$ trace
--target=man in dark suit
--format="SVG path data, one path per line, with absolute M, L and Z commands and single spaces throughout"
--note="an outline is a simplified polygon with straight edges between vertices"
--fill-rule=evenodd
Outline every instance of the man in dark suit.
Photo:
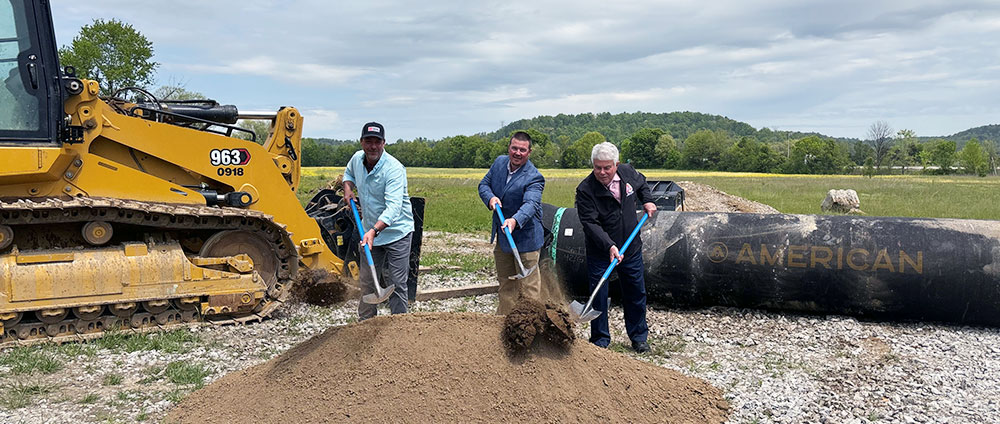
M 624 253 L 619 250 L 638 223 L 636 211 L 641 209 L 651 217 L 656 210 L 649 187 L 644 176 L 628 164 L 618 164 L 619 152 L 613 144 L 606 142 L 594 146 L 591 157 L 594 171 L 580 183 L 576 190 L 576 207 L 584 231 L 588 272 L 591 291 L 595 287 L 612 260 L 618 257 L 619 263 L 615 269 L 622 289 L 622 299 L 626 331 L 632 343 L 632 348 L 639 353 L 649 351 L 646 317 L 646 296 L 641 238 L 638 233 Z M 590 342 L 605 348 L 611 343 L 608 322 L 608 285 L 604 283 L 593 302 L 593 308 L 604 312 L 592 321 Z
M 541 299 L 541 279 L 537 269 L 525 278 L 511 281 L 508 277 L 519 273 L 511 248 L 503 232 L 504 226 L 510 231 L 525 269 L 530 269 L 537 265 L 544 236 L 542 224 L 541 198 L 545 180 L 529 159 L 532 143 L 530 136 L 524 132 L 516 132 L 511 138 L 508 149 L 508 155 L 498 157 L 479 184 L 479 193 L 482 200 L 492 212 L 498 206 L 506 219 L 502 223 L 494 211 L 492 219 L 491 242 L 496 238 L 497 242 L 494 252 L 499 288 L 498 314 L 504 315 L 510 312 L 519 297 L 525 297 L 537 300 Z

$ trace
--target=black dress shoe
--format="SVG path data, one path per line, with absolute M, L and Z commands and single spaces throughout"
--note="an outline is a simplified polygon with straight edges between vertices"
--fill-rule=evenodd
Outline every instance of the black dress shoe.
M 633 342 L 632 344 L 632 348 L 635 352 L 640 353 L 644 353 L 650 351 L 650 347 L 648 343 L 645 341 L 641 342 Z

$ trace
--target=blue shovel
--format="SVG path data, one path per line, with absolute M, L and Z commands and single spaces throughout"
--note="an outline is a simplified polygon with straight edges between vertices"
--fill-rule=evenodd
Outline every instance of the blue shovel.
M 511 247 L 515 260 L 521 271 L 519 274 L 509 276 L 508 278 L 512 280 L 527 278 L 537 267 L 537 265 L 532 267 L 531 269 L 525 270 L 514 241 L 508 228 L 507 227 L 503 227 L 504 232 Z M 495 209 L 502 225 L 505 219 L 499 205 L 494 208 Z
M 593 309 L 592 305 L 594 300 L 600 289 L 614 268 L 619 262 L 618 258 L 614 258 L 600 279 L 597 285 L 585 306 L 577 301 L 573 301 L 570 305 L 570 312 L 575 318 L 575 322 L 582 323 L 588 322 L 600 316 L 604 312 Z M 630 244 L 641 228 L 647 220 L 648 214 L 644 212 L 639 222 L 628 238 L 619 252 L 624 255 Z
M 395 288 L 382 288 L 379 283 L 374 263 L 369 246 L 366 244 L 363 245 L 376 291 L 377 292 L 362 296 L 362 301 L 369 304 L 377 304 L 381 303 L 390 297 Z M 364 238 L 364 233 L 361 220 L 353 198 L 352 197 L 350 204 L 358 231 L 362 239 Z

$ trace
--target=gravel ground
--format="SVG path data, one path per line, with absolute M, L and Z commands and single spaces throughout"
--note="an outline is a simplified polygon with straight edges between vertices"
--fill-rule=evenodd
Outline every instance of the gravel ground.
M 433 231 L 424 232 L 422 252 L 433 252 L 450 255 L 438 265 L 461 266 L 461 258 L 476 257 L 492 258 L 493 246 L 489 241 L 489 234 L 458 234 Z M 476 269 L 467 266 L 465 270 L 443 270 L 421 274 L 419 282 L 421 290 L 452 288 L 495 282 L 495 273 L 490 261 L 487 266 Z
M 669 311 L 651 310 L 648 315 L 653 353 L 639 356 L 626 349 L 621 308 L 612 308 L 612 320 L 616 343 L 611 347 L 634 357 L 705 379 L 725 391 L 732 408 L 732 423 L 867 422 L 930 422 L 971 423 L 1000 422 L 1000 331 L 989 329 L 911 323 L 899 324 L 860 322 L 852 318 L 801 316 L 727 308 Z M 210 370 L 205 384 L 227 373 L 251 366 L 271 358 L 329 327 L 353 322 L 356 300 L 334 308 L 290 304 L 276 318 L 261 324 L 236 327 L 203 327 L 191 330 L 201 340 L 188 352 L 172 354 L 158 351 L 124 352 L 100 349 L 93 355 L 70 356 L 62 370 L 48 375 L 33 374 L 29 378 L 58 387 L 52 392 L 38 397 L 33 405 L 15 410 L 0 410 L 0 422 L 32 423 L 157 421 L 182 396 L 195 388 L 163 381 L 143 383 L 151 369 L 177 360 L 206 364 Z M 415 303 L 415 311 L 466 311 L 490 313 L 495 309 L 495 295 Z M 109 386 L 101 382 L 112 369 L 124 375 L 122 384 Z M 90 404 L 81 403 L 88 393 L 99 397 Z M 4 385 L 13 384 L 19 377 L 4 376 Z M 584 341 L 588 330 L 582 327 L 577 330 Z
M 971 423 L 1000 422 L 1000 333 L 997 329 L 950 326 L 921 323 L 888 323 L 860 322 L 854 318 L 838 316 L 804 316 L 729 308 L 712 308 L 699 310 L 665 311 L 652 309 L 648 316 L 653 353 L 639 358 L 705 379 L 725 391 L 733 409 L 729 421 L 734 423 L 757 422 L 801 423 L 806 422 L 857 423 L 883 422 L 900 423 Z M 619 340 L 626 343 L 621 308 L 613 308 L 612 321 Z
M 724 390 L 732 408 L 730 423 L 773 423 L 825 422 L 844 423 L 899 422 L 1000 423 L 1000 330 L 964 327 L 919 323 L 874 323 L 838 316 L 807 316 L 727 308 L 688 310 L 650 310 L 648 317 L 653 352 L 638 356 L 626 348 L 621 308 L 612 308 L 613 350 L 703 379 Z M 130 352 L 120 347 L 103 347 L 96 343 L 25 349 L 31 359 L 14 360 L 17 351 L 0 351 L 0 406 L 0 423 L 158 422 L 175 403 L 199 386 L 188 382 L 175 382 L 162 371 L 172 362 L 203 368 L 205 385 L 225 374 L 259 364 L 332 326 L 355 322 L 357 300 L 329 308 L 298 304 L 282 307 L 274 318 L 256 325 L 219 327 L 205 326 L 180 333 L 180 348 L 144 348 Z M 437 271 L 421 275 L 421 288 L 457 286 L 493 282 L 492 273 L 483 270 Z M 497 296 L 490 295 L 415 303 L 412 309 L 420 311 L 463 311 L 493 313 Z M 62 364 L 56 369 L 16 369 L 42 356 Z M 444 240 L 435 250 L 448 248 L 453 235 L 436 235 Z M 481 245 L 460 254 L 489 254 Z M 19 398 L 28 405 L 7 409 Z M 588 327 L 576 329 L 584 342 Z

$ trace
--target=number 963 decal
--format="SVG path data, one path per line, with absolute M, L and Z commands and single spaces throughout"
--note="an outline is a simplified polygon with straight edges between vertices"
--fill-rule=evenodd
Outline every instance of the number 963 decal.
M 244 172 L 243 168 L 224 168 L 227 166 L 243 166 L 248 164 L 250 160 L 250 154 L 247 149 L 241 148 L 236 149 L 214 149 L 210 151 L 210 164 L 213 166 L 219 166 L 216 173 L 220 176 L 232 176 L 234 175 L 241 176 Z

